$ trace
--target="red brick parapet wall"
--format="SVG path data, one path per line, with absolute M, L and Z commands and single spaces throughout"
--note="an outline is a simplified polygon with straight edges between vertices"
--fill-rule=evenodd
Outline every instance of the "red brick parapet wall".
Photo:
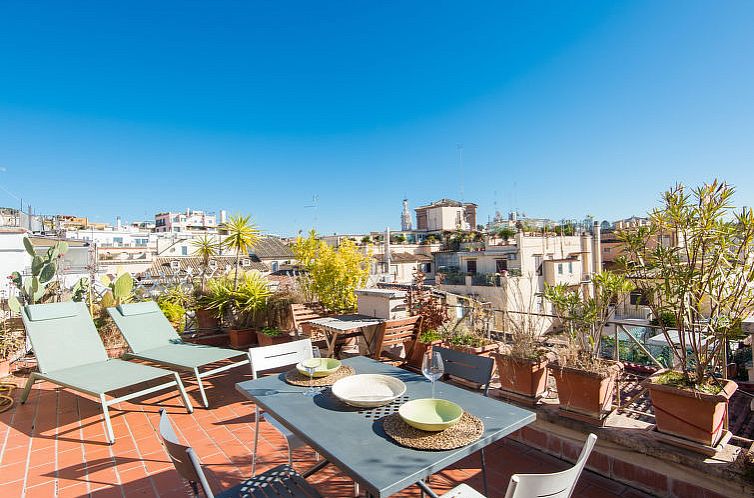
M 738 481 L 707 475 L 696 470 L 672 461 L 665 461 L 655 457 L 643 454 L 604 439 L 599 440 L 588 461 L 587 468 L 605 477 L 634 487 L 659 497 L 686 498 L 719 498 L 750 497 L 754 496 L 754 488 Z M 568 429 L 562 429 L 546 422 L 537 422 L 510 435 L 515 440 L 569 462 L 577 460 L 585 438 Z M 617 430 L 596 428 L 593 430 L 599 437 L 601 432 Z M 630 438 L 630 428 L 624 436 Z M 716 465 L 713 461 L 708 465 Z

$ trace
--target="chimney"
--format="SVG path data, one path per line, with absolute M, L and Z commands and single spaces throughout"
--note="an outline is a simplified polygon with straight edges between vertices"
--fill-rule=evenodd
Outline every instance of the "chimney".
M 592 253 L 593 269 L 593 273 L 600 273 L 602 270 L 601 241 L 601 227 L 598 221 L 595 221 L 593 227 Z
M 122 217 L 118 216 L 116 218 L 116 230 L 120 231 L 122 227 L 121 218 Z
M 220 210 L 220 215 L 219 224 L 223 224 L 226 223 L 227 219 L 227 211 L 225 210 Z

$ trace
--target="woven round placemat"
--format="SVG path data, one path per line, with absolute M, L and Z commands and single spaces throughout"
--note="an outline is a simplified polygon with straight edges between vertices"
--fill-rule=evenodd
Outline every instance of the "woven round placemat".
M 314 378 L 311 385 L 318 387 L 329 386 L 333 384 L 338 380 L 349 376 L 355 373 L 354 369 L 343 364 L 337 371 L 330 375 L 324 377 Z M 285 373 L 285 380 L 290 384 L 298 386 L 308 387 L 310 384 L 309 376 L 301 373 L 295 368 Z
M 382 419 L 383 427 L 387 435 L 401 445 L 419 450 L 448 450 L 462 447 L 479 439 L 485 430 L 482 420 L 465 411 L 460 421 L 444 431 L 432 432 L 420 430 L 405 423 L 397 412 Z

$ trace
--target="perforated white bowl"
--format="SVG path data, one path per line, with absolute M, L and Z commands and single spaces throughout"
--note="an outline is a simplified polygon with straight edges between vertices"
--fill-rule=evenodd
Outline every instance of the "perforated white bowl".
M 407 386 L 399 379 L 385 375 L 375 374 L 359 374 L 343 378 L 335 382 L 332 387 L 333 394 L 344 403 L 358 407 L 375 407 L 388 404 L 404 394 Z

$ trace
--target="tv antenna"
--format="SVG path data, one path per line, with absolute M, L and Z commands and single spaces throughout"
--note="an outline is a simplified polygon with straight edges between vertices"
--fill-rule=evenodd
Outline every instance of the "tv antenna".
M 303 208 L 308 208 L 313 209 L 314 213 L 313 227 L 312 228 L 316 230 L 316 225 L 318 221 L 317 215 L 317 211 L 319 200 L 319 195 L 313 195 L 312 197 L 311 204 L 303 206 L 305 207 Z

